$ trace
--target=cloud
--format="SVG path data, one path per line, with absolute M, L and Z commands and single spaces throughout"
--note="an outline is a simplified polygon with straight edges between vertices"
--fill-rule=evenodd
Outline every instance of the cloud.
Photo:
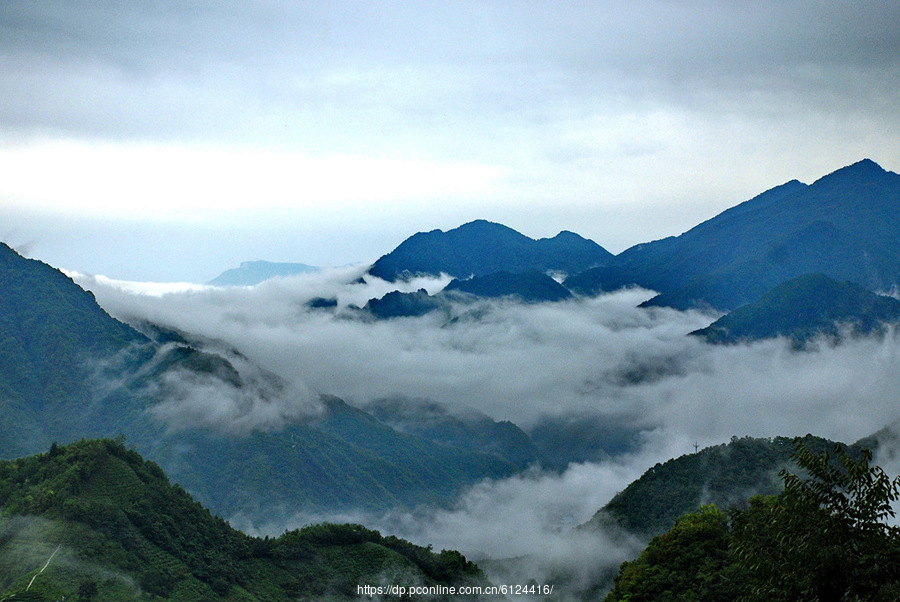
M 599 380 L 620 378 L 619 374 L 629 369 L 636 357 L 669 358 L 700 349 L 700 343 L 685 339 L 684 334 L 711 321 L 700 314 L 636 310 L 634 306 L 653 295 L 647 291 L 627 291 L 612 296 L 559 304 L 525 305 L 504 301 L 486 304 L 487 311 L 471 313 L 471 307 L 459 307 L 460 320 L 447 324 L 444 315 L 376 322 L 356 318 L 345 309 L 383 295 L 396 286 L 374 279 L 358 284 L 359 268 L 274 280 L 253 288 L 201 290 L 153 297 L 123 293 L 123 285 L 104 284 L 101 279 L 78 276 L 76 280 L 93 291 L 106 309 L 128 320 L 139 316 L 184 331 L 223 340 L 265 368 L 287 379 L 305 383 L 314 391 L 337 395 L 357 404 L 395 395 L 428 397 L 450 405 L 470 405 L 498 419 L 508 419 L 527 426 L 544 413 L 584 410 L 617 416 L 623 410 L 594 395 Z M 305 308 L 310 298 L 335 297 L 341 309 L 335 314 Z M 405 292 L 424 287 L 434 294 L 449 280 L 417 280 L 404 285 Z
M 44 568 L 50 573 L 72 575 L 71 580 L 77 583 L 76 578 L 82 580 L 95 579 L 139 595 L 141 590 L 130 576 L 84 560 L 77 552 L 64 544 L 67 529 L 58 523 L 44 518 L 32 516 L 2 516 L 0 520 L 0 551 L 3 555 L 5 573 L 0 580 L 0 584 L 6 591 L 26 589 L 33 584 L 36 591 L 47 576 L 42 574 Z
M 781 339 L 728 347 L 712 346 L 686 334 L 711 322 L 715 315 L 635 307 L 653 293 L 634 289 L 594 298 L 553 304 L 521 304 L 502 300 L 455 308 L 458 319 L 448 323 L 442 314 L 382 321 L 364 320 L 350 309 L 395 287 L 377 279 L 359 280 L 363 268 L 351 267 L 269 281 L 252 288 L 203 287 L 179 293 L 133 295 L 134 286 L 76 274 L 76 281 L 93 291 L 102 305 L 116 317 L 147 320 L 226 343 L 263 368 L 318 393 L 332 394 L 358 404 L 396 395 L 429 398 L 452 407 L 470 406 L 497 419 L 510 420 L 527 428 L 546 415 L 587 414 L 664 439 L 677 436 L 706 443 L 728 440 L 732 435 L 776 436 L 809 432 L 850 441 L 871 433 L 896 419 L 892 393 L 899 386 L 897 335 L 893 330 L 884 338 L 855 339 L 835 348 L 824 344 L 809 353 L 795 353 Z M 410 281 L 403 290 L 440 290 L 448 279 Z M 316 297 L 336 298 L 337 312 L 310 309 L 306 304 Z
M 1 165 L 17 167 L 0 177 L 4 219 L 21 227 L 31 221 L 26 237 L 46 240 L 53 223 L 46 211 L 64 212 L 65 256 L 59 260 L 38 244 L 40 257 L 69 268 L 116 275 L 140 262 L 139 279 L 161 267 L 153 251 L 140 255 L 119 240 L 140 241 L 149 249 L 178 247 L 198 260 L 204 254 L 230 256 L 242 245 L 265 258 L 316 264 L 363 261 L 413 232 L 486 217 L 538 238 L 580 224 L 578 232 L 617 252 L 642 241 L 676 234 L 733 204 L 796 177 L 807 182 L 868 155 L 893 170 L 900 162 L 892 134 L 899 128 L 898 6 L 888 1 L 857 8 L 812 2 L 642 1 L 632 3 L 419 3 L 385 6 L 376 2 L 244 5 L 236 1 L 189 7 L 168 3 L 151 8 L 102 2 L 85 7 L 28 3 L 0 3 Z M 73 217 L 86 214 L 114 222 L 101 233 Z M 136 219 L 165 223 L 168 237 L 135 228 Z M 183 279 L 194 264 L 172 261 L 168 278 Z M 98 259 L 111 247 L 134 260 Z M 199 230 L 220 226 L 198 246 Z M 177 229 L 186 224 L 195 230 L 193 238 Z
M 610 497 L 640 475 L 636 470 L 643 460 L 632 459 L 601 464 L 574 464 L 561 474 L 548 474 L 535 470 L 508 479 L 482 482 L 466 492 L 449 508 L 422 507 L 411 511 L 398 510 L 380 515 L 349 513 L 344 514 L 279 516 L 269 523 L 252 522 L 241 516 L 230 518 L 233 525 L 259 535 L 278 535 L 286 529 L 324 521 L 362 523 L 386 533 L 390 533 L 421 545 L 431 545 L 435 550 L 458 549 L 484 569 L 495 583 L 525 584 L 532 580 L 540 584 L 553 585 L 556 596 L 589 589 L 609 580 L 622 562 L 635 556 L 646 543 L 617 529 L 589 530 L 579 529 Z
M 321 212 L 323 206 L 330 212 L 366 197 L 372 203 L 410 204 L 423 196 L 470 194 L 485 190 L 501 176 L 497 167 L 472 163 L 443 163 L 348 155 L 312 156 L 308 154 L 202 146 L 130 144 L 100 144 L 77 141 L 44 140 L 0 149 L 0 195 L 25 208 L 66 215 L 73 214 L 98 218 L 171 222 L 236 224 L 258 213 L 282 213 L 303 208 L 308 213 Z M 40 178 L 50 164 L 54 166 L 54 178 Z M 247 198 L 257 198 L 251 212 L 247 206 Z M 151 174 L 166 174 L 161 179 Z
M 611 462 L 604 464 L 572 464 L 562 475 L 549 475 L 535 471 L 497 482 L 486 481 L 468 490 L 451 509 L 423 509 L 418 512 L 393 514 L 380 519 L 381 528 L 417 542 L 428 542 L 439 548 L 463 550 L 477 562 L 484 564 L 497 582 L 525 583 L 533 579 L 542 584 L 555 584 L 559 588 L 584 589 L 595 586 L 641 549 L 643 543 L 620 532 L 578 530 L 577 526 L 587 521 L 603 504 L 635 478 L 635 464 Z
M 150 414 L 173 432 L 195 429 L 206 429 L 233 435 L 243 435 L 256 431 L 268 432 L 282 430 L 286 425 L 316 416 L 322 408 L 318 397 L 298 383 L 289 383 L 262 371 L 244 358 L 235 354 L 220 351 L 215 355 L 195 351 L 195 357 L 203 354 L 201 367 L 192 369 L 178 365 L 165 371 L 158 380 L 151 381 L 147 392 L 160 401 L 149 409 Z M 163 346 L 158 353 L 164 356 L 173 352 L 179 345 L 169 344 Z
M 396 511 L 385 515 L 295 516 L 272 513 L 272 524 L 258 524 L 236 515 L 232 520 L 240 528 L 273 534 L 317 520 L 356 521 L 437 548 L 456 548 L 489 568 L 495 578 L 547 579 L 585 589 L 639 550 L 641 544 L 615 532 L 588 533 L 575 529 L 630 482 L 656 463 L 740 436 L 770 437 L 815 434 L 851 443 L 897 420 L 896 393 L 900 385 L 900 334 L 849 340 L 836 348 L 822 343 L 805 352 L 794 352 L 787 340 L 772 340 L 746 345 L 712 346 L 686 334 L 711 322 L 715 315 L 636 306 L 653 292 L 635 289 L 557 304 L 523 304 L 500 300 L 453 308 L 458 319 L 450 322 L 440 314 L 373 322 L 351 308 L 394 287 L 378 279 L 361 279 L 361 266 L 277 279 L 247 289 L 206 287 L 164 293 L 102 278 L 74 275 L 115 317 L 145 319 L 220 341 L 291 385 L 314 393 L 334 394 L 358 405 L 394 395 L 431 399 L 452 408 L 470 408 L 529 428 L 548 416 L 586 418 L 635 434 L 640 446 L 599 463 L 574 463 L 559 472 L 534 470 L 506 480 L 484 482 L 468 490 L 450 507 Z M 291 404 L 254 399 L 189 380 L 174 382 L 178 394 L 155 410 L 162 418 L 207 422 L 214 426 L 236 421 L 250 428 L 273 428 L 291 418 Z M 439 291 L 448 279 L 425 279 L 407 284 L 403 290 Z M 335 311 L 311 309 L 306 303 L 317 296 L 338 299 Z
M 674 93 L 669 99 L 702 104 L 716 99 L 710 92 L 744 93 L 778 91 L 812 100 L 807 94 L 828 91 L 818 102 L 830 102 L 839 96 L 844 107 L 873 95 L 853 92 L 865 80 L 888 94 L 890 83 L 877 75 L 896 76 L 898 8 L 889 2 L 870 3 L 859 9 L 809 2 L 748 4 L 705 0 L 679 3 L 655 2 L 587 4 L 574 2 L 542 6 L 505 2 L 484 5 L 421 3 L 388 9 L 378 3 L 355 3 L 351 12 L 343 4 L 245 6 L 233 2 L 200 8 L 169 5 L 152 8 L 97 3 L 87 7 L 4 5 L 0 49 L 8 59 L 7 76 L 17 84 L 2 105 L 7 123 L 43 125 L 49 119 L 72 130 L 86 127 L 117 136 L 125 132 L 171 136 L 174 131 L 252 128 L 272 135 L 299 119 L 315 132 L 310 115 L 343 118 L 371 133 L 364 117 L 377 117 L 400 126 L 399 114 L 407 115 L 418 126 L 442 114 L 454 118 L 480 108 L 489 122 L 540 107 L 537 117 L 560 102 L 582 107 L 601 90 L 638 99 Z M 229 119 L 236 111 L 246 114 L 243 120 Z M 765 93 L 746 100 L 765 100 Z

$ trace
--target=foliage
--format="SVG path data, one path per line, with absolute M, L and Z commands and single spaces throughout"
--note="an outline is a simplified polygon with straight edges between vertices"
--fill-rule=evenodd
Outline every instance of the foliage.
M 705 507 L 678 520 L 667 534 L 653 538 L 639 558 L 623 564 L 606 601 L 631 600 L 719 600 L 815 602 L 885 601 L 900 599 L 900 529 L 885 522 L 893 515 L 892 503 L 900 499 L 900 477 L 891 481 L 880 467 L 872 466 L 870 450 L 849 451 L 840 444 L 818 455 L 804 439 L 794 439 L 793 460 L 800 470 L 799 475 L 783 469 L 784 490 L 777 495 L 753 497 L 745 509 L 733 509 L 728 516 L 712 507 Z
M 14 457 L 46 448 L 52 440 L 77 428 L 87 433 L 94 432 L 96 423 L 105 420 L 101 413 L 81 417 L 68 410 L 73 407 L 86 407 L 90 394 L 88 382 L 92 373 L 91 362 L 131 346 L 139 347 L 146 342 L 140 334 L 106 314 L 96 303 L 93 296 L 79 287 L 67 276 L 41 262 L 24 258 L 0 242 L 0 383 L 0 457 Z
M 171 484 L 159 467 L 126 448 L 122 440 L 84 440 L 70 445 L 53 445 L 49 453 L 0 463 L 0 595 L 17 593 L 16 600 L 49 557 L 53 558 L 28 592 L 44 599 L 137 600 L 149 599 L 190 600 L 238 599 L 242 600 L 353 599 L 359 584 L 376 583 L 386 575 L 402 575 L 405 582 L 428 584 L 485 584 L 481 570 L 456 552 L 444 551 L 439 554 L 395 537 L 387 537 L 359 525 L 313 525 L 273 538 L 255 538 L 239 532 L 195 502 L 181 487 Z
M 871 465 L 871 451 L 864 449 L 855 457 L 838 444 L 831 453 L 815 454 L 806 446 L 798 445 L 793 459 L 809 475 L 806 479 L 784 471 L 785 491 L 777 497 L 755 499 L 748 510 L 733 514 L 733 547 L 737 560 L 749 571 L 747 600 L 896 600 L 900 594 L 900 529 L 884 522 L 894 514 L 890 504 L 900 498 L 900 478 L 891 481 L 880 467 Z
M 618 494 L 592 519 L 592 523 L 602 523 L 610 518 L 628 530 L 649 536 L 664 532 L 673 526 L 677 518 L 705 503 L 725 508 L 743 503 L 753 493 L 776 494 L 782 488 L 777 476 L 779 470 L 790 462 L 792 451 L 791 439 L 782 437 L 771 439 L 744 437 L 734 438 L 727 444 L 715 446 L 656 465 Z M 808 436 L 806 440 L 811 443 L 824 441 Z
M 683 601 L 700 602 L 733 599 L 734 595 L 733 569 L 729 554 L 728 517 L 715 506 L 703 506 L 698 510 L 681 517 L 669 532 L 653 538 L 638 559 L 623 564 L 615 581 L 614 590 L 607 596 L 608 601 L 625 600 L 632 602 L 650 602 Z

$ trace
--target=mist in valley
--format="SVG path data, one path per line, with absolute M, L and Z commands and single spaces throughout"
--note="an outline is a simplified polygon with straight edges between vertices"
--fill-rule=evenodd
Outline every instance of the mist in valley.
M 457 549 L 486 568 L 494 579 L 562 580 L 586 589 L 640 551 L 644 543 L 624 534 L 577 529 L 615 495 L 653 465 L 738 436 L 768 437 L 813 434 L 850 443 L 898 420 L 897 392 L 900 388 L 900 340 L 893 330 L 883 337 L 855 338 L 835 347 L 822 341 L 797 352 L 785 339 L 716 347 L 688 334 L 713 322 L 717 314 L 636 307 L 655 293 L 637 288 L 559 303 L 527 304 L 507 300 L 477 301 L 419 317 L 376 320 L 358 308 L 392 290 L 439 292 L 450 278 L 388 283 L 365 275 L 361 266 L 270 280 L 254 287 L 163 287 L 71 273 L 112 316 L 134 323 L 146 321 L 187 333 L 245 359 L 243 370 L 270 372 L 282 380 L 281 389 L 255 388 L 268 392 L 263 400 L 219 393 L 208 383 L 170 382 L 177 395 L 150 410 L 171 429 L 200 428 L 239 436 L 251 430 L 277 430 L 316 411 L 316 394 L 335 395 L 360 408 L 385 397 L 427 399 L 452 412 L 473 412 L 512 422 L 531 434 L 550 424 L 598 425 L 569 431 L 582 453 L 602 447 L 603 453 L 556 468 L 536 466 L 512 478 L 476 484 L 448 506 L 399 509 L 383 513 L 302 514 L 274 511 L 264 523 L 245 516 L 228 517 L 236 527 L 269 536 L 318 521 L 358 522 L 436 549 Z M 634 444 L 619 447 L 599 438 L 618 434 Z M 309 305 L 315 299 L 335 300 L 334 307 L 322 309 Z

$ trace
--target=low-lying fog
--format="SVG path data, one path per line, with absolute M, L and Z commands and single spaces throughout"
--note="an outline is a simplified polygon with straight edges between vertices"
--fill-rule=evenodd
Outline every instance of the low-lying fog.
M 253 288 L 165 287 L 116 282 L 100 277 L 71 274 L 109 313 L 126 321 L 142 319 L 225 342 L 257 364 L 285 378 L 296 390 L 332 394 L 358 405 L 391 395 L 433 399 L 448 406 L 474 408 L 498 420 L 510 420 L 526 430 L 547 415 L 595 416 L 612 426 L 641 431 L 643 444 L 637 451 L 598 463 L 571 464 L 563 473 L 535 470 L 504 481 L 483 483 L 469 490 L 452 509 L 397 512 L 387 516 L 297 516 L 292 524 L 254 525 L 256 529 L 274 533 L 319 519 L 359 521 L 437 549 L 454 548 L 477 560 L 530 556 L 524 576 L 540 580 L 560 567 L 588 576 L 603 566 L 614 567 L 639 549 L 639 542 L 593 536 L 572 530 L 653 464 L 710 445 L 728 441 L 733 436 L 817 435 L 853 443 L 900 418 L 900 347 L 896 334 L 795 353 L 779 340 L 729 347 L 714 347 L 686 334 L 709 324 L 717 315 L 636 307 L 654 293 L 635 289 L 561 303 L 528 305 L 507 301 L 481 302 L 475 307 L 459 307 L 451 323 L 444 313 L 382 321 L 366 320 L 351 309 L 398 287 L 369 277 L 361 283 L 362 268 L 347 268 L 268 281 Z M 258 407 L 267 412 L 265 420 L 244 416 L 245 423 L 272 426 L 272 415 L 290 420 L 297 410 L 274 411 L 270 402 L 246 405 L 248 413 Z M 404 283 L 402 290 L 438 292 L 449 278 Z M 337 299 L 336 309 L 312 309 L 306 304 L 314 298 Z M 205 412 L 166 413 L 186 427 Z

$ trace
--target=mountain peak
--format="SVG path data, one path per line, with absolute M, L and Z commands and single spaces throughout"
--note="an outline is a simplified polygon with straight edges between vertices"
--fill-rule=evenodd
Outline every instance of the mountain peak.
M 886 171 L 878 164 L 874 161 L 868 158 L 865 158 L 853 164 L 844 169 L 866 170 L 873 171 L 882 172 Z
M 504 225 L 479 219 L 445 232 L 438 230 L 413 235 L 390 253 L 380 258 L 369 270 L 369 274 L 390 281 L 418 274 L 439 275 L 443 273 L 459 278 L 487 275 L 502 271 L 518 273 L 533 269 L 543 272 L 552 271 L 575 273 L 602 263 L 611 257 L 610 253 L 595 243 L 573 234 L 559 235 L 553 239 L 535 240 Z
M 212 280 L 208 284 L 218 286 L 251 286 L 275 277 L 284 277 L 316 271 L 320 268 L 299 263 L 283 263 L 258 260 L 241 262 L 240 267 L 227 270 Z
M 857 162 L 839 169 L 818 179 L 814 184 L 818 184 L 844 180 L 856 180 L 881 178 L 891 173 L 883 168 L 877 163 L 870 159 L 866 158 Z
M 489 230 L 512 230 L 512 229 L 502 224 L 483 219 L 478 219 L 468 222 L 456 228 L 455 230 L 486 229 Z
M 855 334 L 881 333 L 886 323 L 896 323 L 900 318 L 900 302 L 893 298 L 879 295 L 851 282 L 836 280 L 820 273 L 810 273 L 780 284 L 757 300 L 736 309 L 707 327 L 691 333 L 705 337 L 711 343 L 732 343 L 785 336 L 801 347 L 817 336 L 822 335 L 837 343 L 846 331 Z

